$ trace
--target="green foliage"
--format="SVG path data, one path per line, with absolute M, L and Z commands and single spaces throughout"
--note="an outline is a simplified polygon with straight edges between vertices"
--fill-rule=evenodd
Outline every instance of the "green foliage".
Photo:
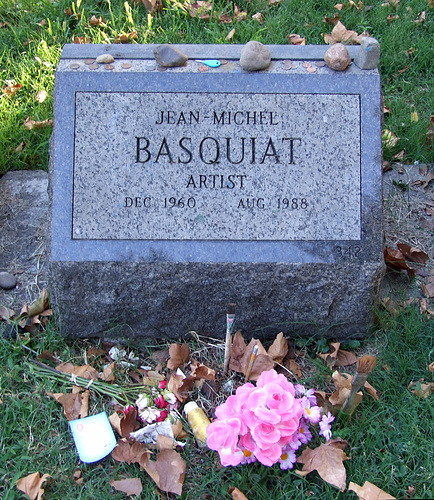
M 378 402 L 366 394 L 348 423 L 334 426 L 334 437 L 341 437 L 349 442 L 346 452 L 351 458 L 345 462 L 348 480 L 361 485 L 368 480 L 397 498 L 405 498 L 409 486 L 414 486 L 417 499 L 432 498 L 434 452 L 432 448 L 434 409 L 432 397 L 425 399 L 417 397 L 407 388 L 410 382 L 424 378 L 426 382 L 433 381 L 433 375 L 426 368 L 433 361 L 434 323 L 423 318 L 415 308 L 395 316 L 381 312 L 379 316 L 381 327 L 372 338 L 359 343 L 360 352 L 379 352 L 377 365 L 368 379 L 381 395 Z M 45 485 L 45 499 L 70 498 L 122 499 L 124 494 L 113 492 L 109 480 L 140 476 L 144 489 L 141 498 L 152 500 L 160 498 L 153 483 L 137 464 L 119 464 L 109 457 L 96 464 L 84 464 L 79 461 L 62 407 L 46 393 L 60 390 L 54 382 L 33 377 L 27 361 L 47 349 L 63 360 L 83 365 L 85 350 L 93 344 L 88 341 L 67 341 L 50 325 L 43 333 L 12 340 L 0 337 L 0 496 L 7 500 L 23 498 L 14 485 L 17 479 L 36 471 L 52 475 L 53 481 Z M 217 453 L 198 448 L 190 438 L 182 454 L 188 465 L 182 499 L 208 498 L 217 500 L 228 497 L 229 488 L 236 485 L 248 498 L 274 500 L 309 497 L 331 500 L 349 497 L 347 492 L 341 493 L 326 483 L 314 472 L 302 479 L 293 471 L 281 471 L 278 466 L 265 467 L 256 463 L 248 466 L 220 468 Z M 109 402 L 91 391 L 90 414 L 105 410 L 111 414 Z M 297 347 L 307 351 L 307 359 L 310 363 L 318 347 L 311 340 L 297 339 Z M 159 346 L 143 342 L 140 349 L 145 357 Z M 330 384 L 330 370 L 322 363 L 322 384 Z M 306 386 L 320 388 L 320 380 L 302 380 Z M 73 476 L 77 469 L 82 473 L 83 484 L 77 485 Z
M 52 127 L 26 130 L 23 125 L 27 117 L 40 121 L 52 118 L 54 73 L 63 45 L 80 39 L 95 43 L 113 43 L 123 35 L 133 43 L 234 43 L 243 44 L 252 39 L 268 44 L 288 44 L 288 34 L 295 33 L 305 37 L 307 44 L 323 44 L 322 34 L 331 32 L 332 26 L 322 21 L 335 14 L 334 2 L 323 0 L 288 0 L 269 6 L 265 0 L 240 0 L 237 4 L 241 11 L 248 12 L 245 20 L 228 24 L 218 23 L 218 15 L 225 14 L 234 15 L 235 5 L 222 0 L 214 0 L 209 21 L 191 17 L 182 2 L 177 0 L 163 0 L 163 11 L 150 16 L 141 2 L 129 2 L 127 9 L 123 1 L 111 0 L 3 0 L 0 5 L 0 84 L 3 89 L 11 79 L 23 86 L 14 96 L 0 97 L 0 148 L 3 153 L 0 157 L 0 175 L 13 169 L 48 169 L 48 145 Z M 346 4 L 339 14 L 344 25 L 359 32 L 366 30 L 380 41 L 382 51 L 380 66 L 385 103 L 391 112 L 385 116 L 384 127 L 395 133 L 399 140 L 393 148 L 385 147 L 384 156 L 388 160 L 405 148 L 407 161 L 434 162 L 434 146 L 426 143 L 426 134 L 434 107 L 434 93 L 432 83 L 434 79 L 433 11 L 424 0 L 412 0 L 398 3 L 397 7 L 383 6 L 383 2 L 376 2 L 359 10 Z M 42 104 L 34 100 L 38 90 L 47 90 L 48 97 Z M 90 25 L 91 16 L 103 17 L 104 23 L 97 25 Z M 260 24 L 251 16 L 260 11 L 265 21 Z M 421 11 L 427 12 L 424 24 L 416 22 Z M 233 27 L 236 31 L 230 42 L 225 38 Z M 411 112 L 418 112 L 418 121 L 411 121 Z M 400 16 L 395 21 L 387 22 L 390 14 Z

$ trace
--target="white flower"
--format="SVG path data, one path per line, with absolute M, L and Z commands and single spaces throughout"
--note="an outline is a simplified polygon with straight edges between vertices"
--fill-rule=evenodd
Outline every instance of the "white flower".
M 160 415 L 160 410 L 152 408 L 145 408 L 143 411 L 139 412 L 138 416 L 140 420 L 147 423 L 151 423 L 155 421 Z
M 136 405 L 139 412 L 139 413 L 143 410 L 147 408 L 151 402 L 151 399 L 145 394 L 140 394 L 138 399 L 136 400 L 135 405 Z
M 176 397 L 172 392 L 164 390 L 162 393 L 164 400 L 170 404 L 174 404 L 178 401 Z

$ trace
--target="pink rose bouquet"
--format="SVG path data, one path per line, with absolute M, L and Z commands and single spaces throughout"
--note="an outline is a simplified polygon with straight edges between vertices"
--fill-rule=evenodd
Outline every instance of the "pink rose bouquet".
M 258 461 L 264 465 L 271 466 L 279 461 L 281 469 L 292 468 L 296 460 L 295 452 L 313 437 L 309 429 L 311 424 L 320 424 L 320 432 L 327 440 L 331 438 L 330 422 L 334 419 L 330 414 L 322 417 L 320 407 L 317 407 L 313 389 L 307 390 L 301 385 L 294 386 L 285 376 L 272 370 L 262 372 L 255 387 L 252 383 L 247 383 L 237 389 L 235 395 L 229 396 L 226 402 L 216 408 L 216 419 L 207 428 L 207 444 L 209 448 L 218 452 L 223 466 L 233 466 Z

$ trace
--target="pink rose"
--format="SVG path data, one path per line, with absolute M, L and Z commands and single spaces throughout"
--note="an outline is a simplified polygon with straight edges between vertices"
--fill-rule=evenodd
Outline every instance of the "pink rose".
M 257 387 L 263 387 L 269 383 L 276 383 L 281 386 L 283 390 L 290 392 L 292 396 L 295 396 L 295 389 L 292 383 L 288 381 L 288 379 L 282 374 L 278 374 L 274 369 L 262 372 L 260 376 L 257 381 Z
M 281 436 L 279 430 L 273 425 L 269 423 L 264 422 L 251 429 L 252 436 L 256 443 L 259 448 L 265 448 L 269 446 L 278 442 Z
M 219 451 L 225 448 L 229 448 L 234 451 L 235 451 L 238 441 L 238 435 L 240 430 L 241 424 L 240 420 L 237 418 L 231 418 L 221 421 L 222 420 L 217 420 L 208 425 L 207 430 L 207 446 L 215 451 Z
M 271 466 L 278 461 L 281 455 L 282 451 L 280 445 L 274 444 L 269 447 L 261 449 L 261 448 L 256 449 L 255 455 L 258 461 L 267 466 Z
M 163 422 L 167 417 L 169 413 L 168 411 L 164 410 L 163 409 L 160 413 L 159 417 L 154 421 L 157 422 Z
M 167 381 L 165 380 L 160 380 L 158 385 L 159 389 L 166 389 L 167 383 Z
M 157 399 L 156 397 L 154 400 L 155 405 L 159 408 L 166 408 L 169 404 L 168 402 L 164 400 L 163 396 L 160 394 Z

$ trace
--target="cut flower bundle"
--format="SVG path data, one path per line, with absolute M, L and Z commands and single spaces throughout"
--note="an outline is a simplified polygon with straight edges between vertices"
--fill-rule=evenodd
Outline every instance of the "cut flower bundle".
M 313 438 L 309 427 L 313 424 L 319 424 L 319 434 L 329 440 L 332 434 L 330 425 L 334 418 L 331 414 L 321 415 L 321 408 L 317 405 L 313 389 L 307 390 L 300 384 L 294 385 L 283 375 L 271 370 L 262 372 L 255 385 L 247 383 L 237 389 L 236 394 L 229 397 L 226 402 L 216 408 L 216 419 L 207 428 L 207 444 L 209 448 L 218 452 L 223 466 L 235 466 L 258 461 L 268 467 L 276 463 L 280 464 L 281 469 L 291 469 L 296 461 L 296 451 Z

